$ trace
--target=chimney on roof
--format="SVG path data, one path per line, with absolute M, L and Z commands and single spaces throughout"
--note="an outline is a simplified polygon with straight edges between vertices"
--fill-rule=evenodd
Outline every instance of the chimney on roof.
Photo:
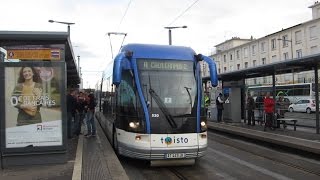
M 312 9 L 312 19 L 315 19 L 320 18 L 320 3 L 317 1 L 312 5 L 308 7 Z

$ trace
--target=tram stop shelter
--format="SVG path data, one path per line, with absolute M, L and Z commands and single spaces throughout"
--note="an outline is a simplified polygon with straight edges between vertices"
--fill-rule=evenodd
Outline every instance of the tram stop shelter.
M 26 31 L 0 31 L 0 123 L 1 167 L 5 167 L 13 165 L 43 164 L 54 163 L 62 163 L 67 161 L 66 153 L 67 149 L 67 123 L 66 100 L 66 88 L 79 88 L 80 80 L 79 73 L 68 32 Z
M 275 100 L 276 89 L 275 88 L 276 81 L 275 75 L 285 74 L 290 73 L 296 73 L 313 70 L 314 72 L 315 85 L 315 89 L 319 89 L 318 78 L 318 71 L 320 67 L 320 54 L 313 54 L 315 55 L 306 56 L 299 58 L 285 60 L 272 63 L 249 68 L 234 71 L 225 73 L 220 73 L 218 78 L 222 83 L 222 88 L 231 88 L 231 92 L 229 97 L 230 103 L 228 106 L 230 109 L 229 113 L 232 121 L 238 121 L 239 117 L 242 117 L 239 109 L 240 105 L 243 113 L 244 112 L 245 102 L 244 98 L 245 98 L 244 90 L 245 88 L 245 79 L 261 77 L 272 76 L 273 94 Z M 316 110 L 316 131 L 319 135 L 319 92 L 315 90 Z M 204 77 L 203 80 L 206 86 L 206 81 L 210 81 L 210 77 Z

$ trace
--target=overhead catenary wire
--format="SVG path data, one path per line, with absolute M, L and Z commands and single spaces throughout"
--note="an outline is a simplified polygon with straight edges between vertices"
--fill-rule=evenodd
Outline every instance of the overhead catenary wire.
M 121 19 L 119 24 L 118 29 L 119 30 L 122 23 L 126 15 L 132 1 L 133 0 L 130 0 L 127 6 L 124 14 Z
M 167 25 L 170 26 L 171 25 L 182 16 L 194 6 L 199 0 L 196 0 L 188 7 L 179 15 L 170 23 Z

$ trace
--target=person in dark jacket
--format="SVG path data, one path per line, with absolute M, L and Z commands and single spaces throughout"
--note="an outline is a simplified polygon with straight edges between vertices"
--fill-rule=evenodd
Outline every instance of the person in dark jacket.
M 223 107 L 223 103 L 224 103 L 222 95 L 222 93 L 219 93 L 219 95 L 216 99 L 217 113 L 217 121 L 220 122 L 222 121 L 222 112 L 224 108 Z
M 94 120 L 94 115 L 96 103 L 95 104 L 95 99 L 93 94 L 89 94 L 88 97 L 88 105 L 86 107 L 86 116 L 87 130 L 87 135 L 86 133 L 85 137 L 96 136 L 96 128 Z
M 249 125 L 253 125 L 254 127 L 255 123 L 254 115 L 255 103 L 253 98 L 249 93 L 248 95 L 246 107 L 247 109 L 247 117 L 248 122 L 247 124 Z
M 73 121 L 74 121 L 76 110 L 76 98 L 74 97 L 75 95 L 75 90 L 71 89 L 69 89 L 68 92 L 66 100 L 67 100 L 67 134 L 69 139 L 72 138 Z
M 264 117 L 264 96 L 262 92 L 261 91 L 256 99 L 255 105 L 256 103 L 256 109 L 258 113 L 257 118 L 258 121 L 259 119 L 260 126 L 264 120 L 263 115 Z
M 85 107 L 86 103 L 84 94 L 83 92 L 79 92 L 79 94 L 77 98 L 76 109 L 76 116 L 75 120 L 76 118 L 75 124 L 76 122 L 75 127 L 76 127 L 75 130 L 75 135 L 77 135 L 81 134 L 81 126 L 85 116 Z

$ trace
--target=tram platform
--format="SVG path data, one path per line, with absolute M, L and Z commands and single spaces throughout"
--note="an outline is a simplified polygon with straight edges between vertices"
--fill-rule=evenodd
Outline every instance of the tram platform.
M 103 132 L 97 121 L 96 120 L 97 130 L 97 136 L 93 137 L 86 137 L 82 134 L 71 139 L 68 139 L 68 149 L 67 154 L 68 158 L 68 162 L 64 164 L 58 164 L 23 166 L 16 166 L 8 167 L 4 169 L 0 169 L 0 180 L 22 180 L 20 179 L 29 180 L 110 180 L 115 180 L 119 179 L 124 180 L 129 179 L 107 138 Z
M 320 134 L 316 134 L 315 129 L 301 128 L 300 127 L 295 131 L 293 127 L 290 126 L 285 129 L 281 128 L 277 128 L 274 130 L 270 130 L 264 131 L 264 126 L 257 124 L 254 126 L 250 126 L 242 122 L 237 123 L 225 122 L 220 123 L 212 121 L 208 121 L 208 128 L 212 130 L 217 131 L 228 133 L 234 135 L 238 135 L 247 138 L 255 140 L 262 141 L 269 143 L 302 151 L 315 154 L 320 154 Z

